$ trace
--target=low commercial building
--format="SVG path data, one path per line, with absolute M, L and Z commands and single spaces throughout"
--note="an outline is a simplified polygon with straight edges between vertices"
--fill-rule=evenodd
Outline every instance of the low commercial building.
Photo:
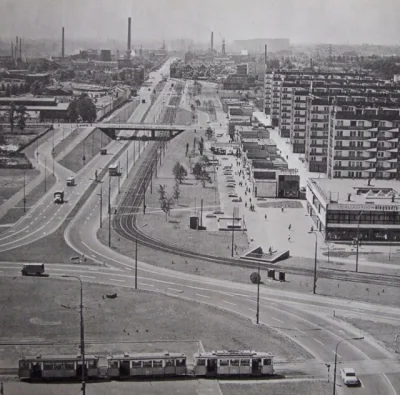
M 307 209 L 316 226 L 317 230 L 321 232 L 325 240 L 341 242 L 353 242 L 358 239 L 363 243 L 385 243 L 400 242 L 400 180 L 365 180 L 359 179 L 353 180 L 345 179 L 341 180 L 335 179 L 308 179 L 306 189 Z

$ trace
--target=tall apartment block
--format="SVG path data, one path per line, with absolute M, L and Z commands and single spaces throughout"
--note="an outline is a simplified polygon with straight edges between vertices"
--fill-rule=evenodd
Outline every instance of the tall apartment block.
M 327 173 L 329 178 L 365 178 L 388 179 L 398 179 L 400 174 L 399 134 L 400 122 L 400 108 L 364 108 L 351 111 L 333 111 L 330 126 L 328 149 L 328 162 Z

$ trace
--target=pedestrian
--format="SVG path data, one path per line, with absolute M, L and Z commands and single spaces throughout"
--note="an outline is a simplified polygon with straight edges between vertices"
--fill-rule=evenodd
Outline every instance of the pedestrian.
M 249 199 L 250 203 L 251 201 L 251 196 Z
M 291 240 L 291 236 L 289 234 L 288 239 L 289 243 Z
M 245 208 L 247 208 L 247 201 L 245 201 Z
M 265 214 L 265 220 L 267 220 L 267 214 Z
M 288 229 L 290 232 L 291 228 L 291 224 L 290 223 Z
M 284 207 L 282 205 L 281 210 L 282 214 L 284 211 Z

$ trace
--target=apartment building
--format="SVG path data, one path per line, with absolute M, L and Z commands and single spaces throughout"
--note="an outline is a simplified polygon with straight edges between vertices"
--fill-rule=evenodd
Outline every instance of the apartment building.
M 328 143 L 327 178 L 364 178 L 387 179 L 398 179 L 400 174 L 399 147 L 400 108 L 380 108 L 356 108 L 351 111 L 340 111 L 334 110 L 331 117 Z
M 306 140 L 306 136 L 308 120 L 308 110 L 310 98 L 310 93 L 309 89 L 303 89 L 308 86 L 306 83 L 303 88 L 299 88 L 293 92 L 292 99 L 292 126 L 290 132 L 290 139 L 293 149 L 293 153 L 305 153 Z

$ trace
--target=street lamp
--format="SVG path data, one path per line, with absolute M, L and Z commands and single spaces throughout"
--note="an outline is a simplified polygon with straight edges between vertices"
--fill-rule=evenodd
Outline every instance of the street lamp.
M 26 211 L 26 189 L 25 191 L 26 187 L 26 172 L 25 169 L 23 174 L 24 176 L 23 194 L 23 210 L 25 214 Z
M 358 263 L 359 245 L 359 228 L 360 224 L 361 216 L 363 213 L 363 211 L 360 211 L 359 218 L 358 217 L 357 232 L 357 238 L 356 243 L 357 241 L 356 252 L 356 272 L 358 272 Z
M 83 288 L 82 281 L 79 276 L 62 275 L 62 277 L 67 278 L 74 278 L 80 281 L 80 330 L 81 344 L 80 349 L 81 347 L 82 363 L 82 386 L 81 388 L 83 395 L 87 394 L 86 393 L 85 372 L 85 354 L 84 333 L 84 328 L 83 307 Z
M 333 395 L 336 395 L 336 379 L 337 361 L 337 357 L 338 347 L 343 341 L 360 340 L 364 339 L 364 337 L 355 337 L 353 338 L 343 339 L 338 342 L 335 349 L 335 355 L 334 370 L 333 389 Z
M 307 232 L 310 234 L 314 234 L 315 236 L 315 251 L 314 268 L 314 272 L 313 289 L 313 294 L 316 294 L 317 275 L 317 239 L 318 237 L 316 231 L 311 231 Z

